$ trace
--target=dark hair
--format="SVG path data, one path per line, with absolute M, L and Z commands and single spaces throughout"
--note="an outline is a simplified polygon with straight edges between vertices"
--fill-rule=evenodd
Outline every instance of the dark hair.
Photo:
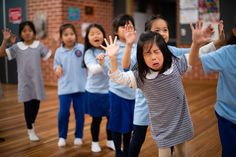
M 21 34 L 23 30 L 25 27 L 25 26 L 29 26 L 30 28 L 33 32 L 34 36 L 36 36 L 36 30 L 34 25 L 33 22 L 29 21 L 23 21 L 25 22 L 21 22 L 19 26 L 19 36 L 21 41 L 25 41 L 24 40 L 21 36 Z
M 68 28 L 71 28 L 74 33 L 76 37 L 76 43 L 78 40 L 77 33 L 74 25 L 69 23 L 65 23 L 67 24 L 63 24 L 62 27 L 61 25 L 59 30 L 60 38 L 61 39 L 62 39 L 62 35 L 64 31 Z M 62 40 L 62 45 L 64 46 L 65 45 Z
M 120 26 L 124 26 L 129 23 L 129 21 L 131 22 L 134 27 L 135 27 L 135 25 L 133 17 L 127 14 L 122 14 L 118 16 L 113 20 L 112 27 L 114 37 L 116 32 L 117 34 L 118 29 Z
M 227 41 L 226 40 L 226 45 L 231 45 L 236 44 L 236 25 L 231 31 L 230 35 Z M 234 31 L 235 31 L 235 32 L 234 33 Z
M 162 53 L 164 58 L 163 67 L 159 72 L 160 74 L 164 72 L 171 67 L 173 54 L 169 50 L 167 45 L 163 38 L 159 33 L 149 31 L 141 34 L 137 45 L 137 59 L 139 76 L 141 80 L 142 81 L 143 81 L 150 69 L 145 62 L 143 54 L 143 49 L 145 45 L 150 44 L 149 49 L 151 49 L 152 45 L 155 44 L 157 45 Z
M 145 22 L 145 31 L 151 31 L 151 29 L 152 25 L 155 20 L 159 20 L 160 19 L 165 21 L 167 25 L 168 29 L 169 27 L 168 23 L 166 19 L 167 18 L 165 18 L 161 15 L 157 14 L 159 15 L 154 15 Z
M 103 27 L 101 25 L 94 23 L 95 24 L 91 24 L 87 27 L 86 32 L 85 38 L 84 41 L 84 47 L 83 62 L 83 67 L 87 68 L 87 67 L 84 61 L 84 57 L 87 50 L 93 47 L 89 41 L 89 40 L 88 36 L 91 29 L 94 28 L 94 27 L 99 29 L 102 33 L 104 38 L 106 37 L 105 31 Z M 102 45 L 105 46 L 105 42 L 104 39 Z

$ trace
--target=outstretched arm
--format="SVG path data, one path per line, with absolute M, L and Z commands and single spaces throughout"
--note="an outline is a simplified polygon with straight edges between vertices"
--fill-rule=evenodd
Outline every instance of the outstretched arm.
M 199 51 L 199 55 L 201 58 L 201 56 L 210 52 L 214 51 L 219 48 L 225 44 L 225 37 L 224 30 L 223 21 L 221 20 L 218 24 L 218 35 L 219 33 L 218 39 L 213 42 L 211 42 L 208 44 L 201 47 Z
M 113 43 L 113 41 L 111 36 L 109 36 L 109 38 L 110 44 L 105 38 L 106 47 L 105 47 L 101 45 L 102 48 L 106 50 L 107 56 L 109 57 L 110 61 L 110 75 L 109 73 L 110 78 L 112 81 L 117 83 L 120 84 L 133 88 L 137 88 L 136 81 L 134 75 L 132 71 L 125 72 L 121 72 L 118 70 L 117 57 L 116 59 L 119 48 L 119 45 L 115 42 L 117 42 L 117 38 L 116 36 Z
M 127 24 L 129 25 L 125 25 L 125 34 L 126 44 L 125 51 L 123 55 L 122 61 L 122 65 L 123 69 L 127 69 L 129 68 L 131 63 L 130 62 L 131 58 L 131 54 L 132 46 L 134 42 L 136 39 L 136 30 L 135 32 L 133 25 L 131 24 Z
M 106 46 L 105 48 L 102 44 L 101 46 L 105 51 L 106 49 L 107 56 L 109 57 L 110 61 L 110 72 L 112 73 L 116 71 L 117 71 L 118 67 L 117 60 L 117 54 L 119 49 L 119 45 L 115 42 L 117 42 L 117 38 L 116 36 L 113 43 L 113 41 L 111 36 L 109 36 L 109 39 L 110 43 L 107 43 L 109 42 L 105 39 L 104 38 L 106 45 Z
M 5 56 L 6 56 L 6 51 L 5 50 L 7 46 L 7 42 L 10 38 L 11 37 L 11 33 L 10 29 L 7 29 L 2 31 L 3 33 L 3 39 L 0 49 L 0 57 Z
M 203 45 L 209 42 L 210 40 L 210 38 L 213 33 L 213 29 L 211 25 L 209 25 L 204 29 L 202 29 L 203 25 L 204 24 L 200 21 L 198 21 L 195 26 L 195 28 L 191 23 L 190 25 L 192 32 L 192 43 L 189 56 L 189 64 L 193 66 L 194 65 L 199 61 L 199 48 Z

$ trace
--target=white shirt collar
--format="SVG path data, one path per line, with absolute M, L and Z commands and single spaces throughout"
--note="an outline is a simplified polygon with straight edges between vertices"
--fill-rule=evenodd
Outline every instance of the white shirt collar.
M 23 43 L 25 42 L 18 42 L 17 45 L 21 50 L 26 50 L 28 47 L 33 48 L 37 48 L 40 42 L 38 41 L 34 41 L 31 45 L 27 45 Z
M 157 77 L 159 73 L 159 72 L 154 71 L 150 70 L 148 74 L 147 72 L 146 79 L 153 79 Z M 173 63 L 170 68 L 166 70 L 163 74 L 166 75 L 168 75 L 172 73 L 173 71 Z

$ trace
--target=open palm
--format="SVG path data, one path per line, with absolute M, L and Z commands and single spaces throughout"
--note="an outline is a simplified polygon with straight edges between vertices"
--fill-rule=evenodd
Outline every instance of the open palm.
M 117 44 L 117 38 L 116 36 L 113 42 L 111 35 L 110 37 L 109 35 L 109 39 L 110 43 L 108 43 L 108 42 L 105 38 L 104 40 L 106 44 L 106 47 L 102 45 L 101 46 L 106 52 L 106 53 L 109 57 L 110 58 L 116 56 L 118 52 L 119 48 L 119 44 Z
M 204 29 L 203 30 L 203 25 L 202 21 L 198 21 L 195 26 L 194 28 L 192 24 L 190 24 L 190 25 L 192 32 L 192 39 L 194 43 L 201 45 L 203 45 L 209 42 L 210 41 L 210 37 L 211 37 L 213 33 L 213 29 L 211 25 L 209 25 Z
M 125 32 L 124 30 L 125 34 L 125 39 L 127 44 L 133 44 L 135 42 L 136 38 L 136 30 L 135 32 L 134 28 L 132 24 L 127 24 L 129 25 L 125 25 Z

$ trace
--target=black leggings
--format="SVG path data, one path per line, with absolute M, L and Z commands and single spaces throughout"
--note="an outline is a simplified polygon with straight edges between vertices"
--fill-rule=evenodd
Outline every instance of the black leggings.
M 39 110 L 40 102 L 39 100 L 34 99 L 26 102 L 24 102 L 24 113 L 26 124 L 28 129 L 32 129 L 32 123 L 34 123 L 37 116 Z
M 146 126 L 134 125 L 134 128 L 132 136 L 129 147 L 129 155 L 127 156 L 132 157 L 138 157 L 140 151 L 143 143 L 144 143 L 145 139 L 148 126 Z
M 98 142 L 99 140 L 100 125 L 102 120 L 102 117 L 93 117 L 91 125 L 91 129 L 92 139 L 93 142 Z M 111 133 L 107 128 L 107 127 L 106 125 L 107 140 L 112 140 L 112 136 Z M 107 117 L 107 124 L 108 126 L 109 118 L 109 117 Z
M 128 157 L 128 153 L 130 140 L 131 136 L 131 132 L 126 133 L 124 134 L 119 133 L 117 132 L 112 132 L 112 137 L 114 142 L 116 154 L 116 157 Z M 121 150 L 121 140 L 123 134 L 123 136 L 123 153 Z

